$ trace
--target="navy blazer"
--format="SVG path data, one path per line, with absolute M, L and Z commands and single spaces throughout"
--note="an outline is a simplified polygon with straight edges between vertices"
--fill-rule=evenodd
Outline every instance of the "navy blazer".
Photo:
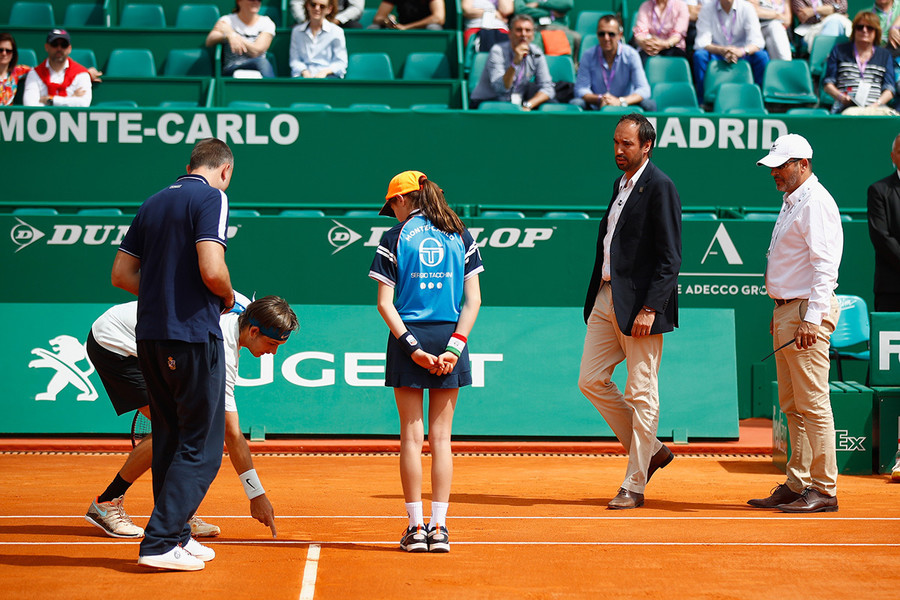
M 629 336 L 635 318 L 644 305 L 654 309 L 657 313 L 650 334 L 657 334 L 672 331 L 678 324 L 677 295 L 677 279 L 681 264 L 681 204 L 675 185 L 667 175 L 650 161 L 637 182 L 619 218 L 610 246 L 612 261 L 612 296 L 618 326 L 623 333 Z M 619 177 L 614 184 L 612 198 L 606 213 L 599 226 L 595 263 L 584 306 L 584 318 L 587 323 L 602 281 L 603 241 L 607 231 L 609 211 L 618 194 Z
M 875 249 L 875 263 L 874 290 L 875 294 L 900 294 L 900 180 L 896 172 L 874 183 L 867 190 L 867 212 L 870 238 Z

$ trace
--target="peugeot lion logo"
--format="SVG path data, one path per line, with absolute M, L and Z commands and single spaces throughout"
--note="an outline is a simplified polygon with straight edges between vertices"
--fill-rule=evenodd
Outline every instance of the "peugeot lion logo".
M 79 401 L 94 401 L 99 397 L 89 377 L 95 370 L 88 360 L 85 348 L 76 338 L 68 335 L 60 335 L 48 341 L 52 348 L 52 352 L 42 348 L 31 349 L 31 353 L 39 357 L 28 364 L 28 368 L 50 368 L 56 371 L 47 386 L 46 391 L 35 395 L 35 401 L 55 401 L 59 392 L 71 384 L 81 392 L 75 398 Z M 81 361 L 87 361 L 88 367 L 86 371 L 79 369 L 77 363 Z

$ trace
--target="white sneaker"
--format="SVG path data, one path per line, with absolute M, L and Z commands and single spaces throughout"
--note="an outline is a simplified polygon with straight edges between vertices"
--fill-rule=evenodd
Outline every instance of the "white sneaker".
M 190 553 L 190 554 L 204 562 L 207 562 L 215 558 L 216 555 L 214 550 L 201 544 L 192 537 L 184 546 L 184 549 Z
M 894 482 L 900 482 L 900 459 L 898 459 L 896 463 L 892 469 L 891 480 Z
M 196 557 L 179 545 L 164 554 L 156 555 L 143 555 L 138 557 L 138 565 L 163 569 L 187 571 L 195 571 L 205 569 L 205 563 L 200 559 Z
M 215 525 L 207 523 L 194 514 L 189 521 L 191 528 L 191 535 L 195 537 L 214 537 L 220 535 L 220 528 Z
M 144 530 L 140 527 L 136 526 L 123 508 L 123 495 L 108 502 L 99 503 L 95 498 L 85 516 L 85 520 L 101 529 L 109 536 L 119 538 L 139 538 L 144 536 Z

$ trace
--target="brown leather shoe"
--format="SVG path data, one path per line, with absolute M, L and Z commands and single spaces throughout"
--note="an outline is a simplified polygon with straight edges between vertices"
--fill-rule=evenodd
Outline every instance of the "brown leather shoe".
M 647 480 L 648 482 L 656 470 L 666 467 L 674 459 L 674 455 L 670 449 L 664 445 L 663 445 L 661 449 L 655 453 L 651 459 L 648 469 Z
M 771 491 L 769 497 L 761 499 L 752 499 L 747 501 L 747 504 L 759 508 L 775 508 L 783 504 L 791 503 L 801 497 L 801 494 L 794 492 L 785 484 L 779 484 Z
M 776 507 L 781 511 L 791 513 L 803 513 L 834 512 L 838 512 L 838 503 L 836 497 L 829 496 L 813 488 L 806 488 L 797 500 L 792 502 L 782 504 Z
M 609 501 L 608 506 L 609 509 L 630 509 L 639 507 L 644 504 L 644 496 L 643 494 L 630 491 L 623 488 L 620 488 L 616 497 Z

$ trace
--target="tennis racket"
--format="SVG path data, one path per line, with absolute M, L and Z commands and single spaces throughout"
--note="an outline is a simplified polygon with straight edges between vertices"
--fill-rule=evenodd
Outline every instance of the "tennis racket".
M 131 431 L 131 440 L 134 448 L 144 438 L 151 433 L 151 422 L 138 410 L 136 412 L 132 422 Z

